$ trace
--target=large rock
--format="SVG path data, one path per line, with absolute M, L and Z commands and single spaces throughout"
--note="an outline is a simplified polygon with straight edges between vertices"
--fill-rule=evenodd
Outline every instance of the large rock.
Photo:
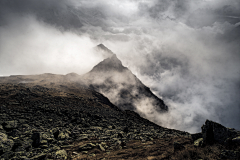
M 18 122 L 15 120 L 11 121 L 5 121 L 3 124 L 3 126 L 5 130 L 9 130 L 16 129 L 18 125 Z
M 58 139 L 60 140 L 64 140 L 69 138 L 69 133 L 65 132 L 60 132 L 59 136 L 58 134 Z
M 40 145 L 41 137 L 41 133 L 40 132 L 37 132 L 33 133 L 31 138 L 32 138 L 33 141 L 32 146 L 34 147 L 38 147 Z
M 46 134 L 42 132 L 34 132 L 32 135 L 31 139 L 33 140 L 32 146 L 35 147 L 40 147 L 38 146 L 42 145 L 44 149 L 45 147 L 46 149 L 48 142 L 47 140 L 49 139 L 47 134 Z
M 6 134 L 2 133 L 0 133 L 0 154 L 2 154 L 6 152 L 11 150 L 14 144 L 13 140 L 8 139 Z
M 105 151 L 105 149 L 100 143 L 99 145 L 99 149 L 103 151 Z
M 194 146 L 197 147 L 202 147 L 203 143 L 203 138 L 200 138 L 194 141 Z
M 64 150 L 58 150 L 55 154 L 55 158 L 60 159 L 65 159 L 63 160 L 67 159 L 67 152 Z
M 55 139 L 57 139 L 59 135 L 60 132 L 58 128 L 55 128 L 51 130 L 52 133 Z
M 204 143 L 211 144 L 215 143 L 215 142 L 223 144 L 228 138 L 233 138 L 237 136 L 238 132 L 234 129 L 227 128 L 218 123 L 212 121 L 206 120 L 205 125 L 202 126 L 202 132 Z
M 236 144 L 240 145 L 240 136 L 237 137 L 232 139 L 232 141 L 235 145 Z

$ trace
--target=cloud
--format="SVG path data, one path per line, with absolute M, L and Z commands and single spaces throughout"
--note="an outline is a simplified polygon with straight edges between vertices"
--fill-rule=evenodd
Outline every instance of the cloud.
M 0 72 L 2 75 L 23 74 L 34 74 L 49 73 L 66 74 L 71 72 L 75 72 L 79 74 L 83 74 L 91 70 L 92 66 L 96 64 L 104 58 L 100 55 L 96 54 L 91 50 L 95 47 L 97 43 L 91 40 L 88 36 L 80 35 L 70 32 L 62 32 L 54 27 L 36 19 L 36 17 L 28 15 L 30 16 L 19 17 L 15 17 L 12 19 L 8 19 L 10 25 L 4 26 L 0 28 L 1 37 L 0 38 Z
M 13 17 L 17 15 L 17 16 L 22 17 L 30 15 L 34 15 L 37 19 L 56 26 L 61 29 L 66 30 L 71 30 L 82 27 L 83 25 L 79 18 L 74 14 L 74 10 L 73 5 L 70 1 L 56 0 L 49 0 L 51 1 L 45 0 L 40 1 L 36 0 L 26 0 L 20 1 L 16 0 L 10 1 L 4 0 L 0 2 L 0 11 L 2 16 L 0 16 L 0 20 L 6 24 L 8 21 L 9 17 Z
M 199 25 L 190 25 L 182 20 L 178 21 L 170 18 L 157 18 L 153 16 L 151 20 L 149 17 L 142 16 L 140 21 L 135 22 L 136 26 L 131 26 L 135 32 L 128 33 L 129 38 L 129 42 L 115 42 L 107 41 L 107 45 L 122 59 L 124 64 L 130 68 L 142 81 L 153 89 L 168 105 L 170 109 L 169 113 L 165 115 L 155 115 L 155 123 L 158 118 L 160 124 L 171 128 L 175 128 L 192 132 L 197 132 L 206 119 L 211 119 L 230 127 L 238 128 L 239 124 L 240 103 L 237 97 L 239 94 L 239 74 L 240 70 L 239 61 L 239 37 L 237 36 L 239 32 L 239 27 L 229 19 L 223 18 L 214 19 L 211 24 Z M 146 113 L 150 106 L 139 104 L 141 111 L 145 109 Z
M 240 57 L 239 53 L 240 31 L 240 2 L 236 0 L 206 0 L 191 1 L 187 0 L 155 0 L 151 1 L 143 0 L 126 0 L 122 1 L 116 0 L 111 1 L 103 0 L 85 1 L 87 0 L 49 1 L 45 0 L 41 1 L 27 0 L 23 1 L 0 1 L 0 19 L 1 23 L 0 30 L 0 75 L 19 74 L 32 74 L 44 72 L 49 72 L 66 74 L 68 72 L 76 72 L 80 74 L 88 71 L 103 58 L 92 52 L 90 48 L 101 42 L 113 51 L 122 61 L 124 65 L 128 67 L 148 86 L 169 105 L 170 112 L 164 115 L 158 113 L 151 118 L 157 123 L 169 127 L 193 132 L 197 132 L 206 119 L 214 120 L 227 126 L 239 129 L 240 102 L 238 97 L 240 90 Z M 147 111 L 151 103 L 147 101 L 139 103 L 139 110 L 144 111 L 144 105 Z

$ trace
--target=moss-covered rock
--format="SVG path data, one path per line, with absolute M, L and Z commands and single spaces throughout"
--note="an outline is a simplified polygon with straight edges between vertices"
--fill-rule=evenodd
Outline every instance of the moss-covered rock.
M 12 151 L 11 150 L 14 144 L 13 140 L 7 138 L 7 135 L 3 133 L 0 133 L 0 154 L 2 154 L 8 151 Z
M 240 145 L 240 135 L 239 137 L 233 138 L 232 141 L 234 144 Z
M 56 150 L 55 157 L 57 159 L 65 159 L 63 160 L 67 159 L 67 152 L 64 150 L 58 150 L 57 152 Z
M 105 151 L 105 148 L 100 144 L 99 143 L 99 148 L 101 151 Z
M 200 138 L 194 141 L 194 146 L 197 147 L 202 147 L 203 145 L 203 138 Z
M 65 132 L 60 132 L 59 136 L 58 134 L 58 139 L 60 140 L 64 140 L 69 138 L 69 133 Z

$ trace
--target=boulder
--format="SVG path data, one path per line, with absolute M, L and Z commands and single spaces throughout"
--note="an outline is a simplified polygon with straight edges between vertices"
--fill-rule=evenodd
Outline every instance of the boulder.
M 105 151 L 105 148 L 100 144 L 99 143 L 99 148 L 101 151 Z
M 59 136 L 58 134 L 58 139 L 61 140 L 68 139 L 69 138 L 69 134 L 66 132 L 60 132 Z
M 202 126 L 202 131 L 203 139 L 204 143 L 211 144 L 215 143 L 215 142 L 219 143 L 224 144 L 225 141 L 229 138 L 233 138 L 237 135 L 237 131 L 234 129 L 227 128 L 218 123 L 212 121 L 206 120 L 205 125 Z
M 48 138 L 46 137 L 48 137 L 45 133 L 39 132 L 34 132 L 32 135 L 31 139 L 33 140 L 32 145 L 34 147 L 39 147 L 41 145 L 44 147 L 42 148 L 46 148 L 48 143 Z
M 16 129 L 18 125 L 18 122 L 15 120 L 11 121 L 5 121 L 3 124 L 3 126 L 5 130 L 9 130 Z
M 0 154 L 2 154 L 8 151 L 12 151 L 11 150 L 14 144 L 13 140 L 8 139 L 6 134 L 2 133 L 0 133 Z
M 67 152 L 64 150 L 58 150 L 57 152 L 56 150 L 55 157 L 57 159 L 65 159 L 63 160 L 67 159 Z
M 41 139 L 42 141 L 41 137 L 41 133 L 40 132 L 36 132 L 34 133 L 33 133 L 31 138 L 33 141 L 32 146 L 34 147 L 38 147 L 40 144 Z
M 200 138 L 194 141 L 194 146 L 197 147 L 202 147 L 203 145 L 203 138 Z
M 60 133 L 58 128 L 55 128 L 51 130 L 51 132 L 53 135 L 55 139 L 57 139 L 59 135 L 59 133 Z
M 235 145 L 236 144 L 240 145 L 240 136 L 237 137 L 232 139 L 232 141 Z

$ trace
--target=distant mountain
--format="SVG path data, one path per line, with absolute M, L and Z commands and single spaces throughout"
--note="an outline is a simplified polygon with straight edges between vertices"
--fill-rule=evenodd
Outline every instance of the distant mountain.
M 114 53 L 102 44 L 98 44 L 100 45 L 97 45 L 95 49 L 97 50 L 95 51 L 101 52 L 104 57 L 104 58 L 108 58 L 112 56 L 113 54 L 114 56 Z
M 150 112 L 156 112 L 154 111 L 162 112 L 167 111 L 168 107 L 164 104 L 163 100 L 162 100 L 152 93 L 150 89 L 143 84 L 128 68 L 123 66 L 122 63 L 113 52 L 103 45 L 102 44 L 97 47 L 110 54 L 111 52 L 112 55 L 98 64 L 87 74 L 83 75 L 82 79 L 90 88 L 95 90 L 103 94 L 110 99 L 110 101 L 116 105 L 123 110 L 132 110 L 136 111 L 141 114 L 141 107 L 149 107 Z

